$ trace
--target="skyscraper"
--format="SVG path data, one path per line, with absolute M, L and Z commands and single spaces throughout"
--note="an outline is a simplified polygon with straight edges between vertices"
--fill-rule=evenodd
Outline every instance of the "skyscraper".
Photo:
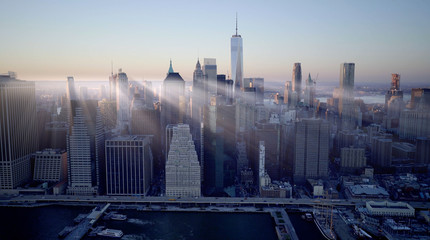
M 388 90 L 385 96 L 385 106 L 386 112 L 388 109 L 388 105 L 389 101 L 393 99 L 394 100 L 393 98 L 401 98 L 399 99 L 403 100 L 403 91 L 400 90 L 400 75 L 398 74 L 392 74 L 390 90 Z
M 69 76 L 67 80 L 67 98 L 70 100 L 78 100 L 77 95 L 74 83 L 74 79 L 73 77 Z
M 204 73 L 205 81 L 205 103 L 209 103 L 210 100 L 213 95 L 217 96 L 217 70 L 216 59 L 214 58 L 204 58 L 203 73 Z
M 354 121 L 355 123 L 354 104 L 354 81 L 355 63 L 342 63 L 340 70 L 340 89 L 341 95 L 339 99 L 339 115 L 341 118 L 342 129 L 346 130 L 349 129 L 353 129 L 355 126 Z
M 172 62 L 171 60 L 169 70 L 165 79 L 163 83 L 163 90 L 161 98 L 161 132 L 164 133 L 167 125 L 170 124 L 174 124 L 183 123 L 183 120 L 185 112 L 185 99 L 184 95 L 185 87 L 185 82 L 182 78 L 179 73 L 173 71 Z M 166 148 L 166 140 L 163 134 L 162 136 L 163 138 L 162 140 L 163 146 L 162 150 Z M 168 152 L 163 151 L 166 161 Z
M 297 93 L 297 103 L 300 102 L 301 98 L 301 91 L 302 78 L 301 63 L 294 63 L 293 71 L 292 76 L 292 91 Z
M 243 89 L 243 56 L 243 44 L 241 36 L 242 35 L 238 35 L 237 15 L 236 18 L 236 31 L 235 35 L 232 35 L 231 40 L 231 69 L 232 79 L 234 83 L 233 91 L 236 96 L 236 91 Z
M 173 135 L 168 156 L 168 160 L 166 164 L 166 196 L 183 197 L 199 197 L 201 194 L 201 178 L 200 168 L 195 149 L 194 143 L 191 136 L 189 126 L 186 124 L 179 124 L 173 128 Z
M 328 176 L 329 138 L 329 123 L 319 119 L 311 118 L 309 119 L 303 119 L 296 124 L 295 144 L 294 149 L 294 160 L 293 173 L 294 181 L 303 182 L 309 178 L 319 178 Z
M 304 105 L 309 107 L 312 108 L 314 107 L 315 93 L 315 84 L 314 80 L 312 80 L 310 73 L 306 82 L 305 94 L 304 99 Z
M 0 189 L 13 189 L 29 180 L 31 176 L 30 155 L 38 149 L 38 134 L 36 124 L 36 113 L 35 86 L 34 82 L 21 81 L 16 79 L 15 73 L 9 72 L 8 74 L 0 75 Z
M 113 73 L 113 69 L 109 78 L 109 100 L 114 101 L 116 100 L 116 93 L 117 83 L 118 75 Z
M 122 72 L 122 69 L 119 69 L 119 70 L 116 83 L 116 94 L 117 116 L 117 125 L 118 129 L 122 132 L 129 133 L 130 110 L 129 89 L 128 78 L 126 74 L 127 73 Z
M 153 158 L 150 146 L 151 141 L 151 137 L 147 136 L 142 136 L 128 135 L 114 138 L 106 141 L 105 149 L 106 153 L 106 195 L 145 195 L 149 189 L 153 174 Z
M 205 83 L 204 74 L 201 67 L 199 60 L 197 60 L 196 66 L 193 75 L 192 99 L 192 119 L 190 127 L 192 136 L 194 140 L 199 161 L 201 166 L 203 167 L 202 138 L 201 140 L 202 132 L 201 128 L 203 113 L 203 108 L 205 100 L 204 101 L 205 93 L 204 89 Z
M 100 175 L 103 171 L 104 167 L 104 135 L 101 116 L 96 100 L 78 101 L 71 100 L 70 107 L 69 130 L 67 135 L 68 185 L 67 194 L 76 195 L 91 195 L 100 194 L 100 188 L 102 184 Z

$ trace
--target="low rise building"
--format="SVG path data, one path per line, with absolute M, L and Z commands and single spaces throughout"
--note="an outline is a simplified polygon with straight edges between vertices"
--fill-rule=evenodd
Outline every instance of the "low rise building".
M 274 181 L 274 182 L 260 188 L 260 195 L 261 197 L 274 198 L 292 198 L 292 187 L 290 183 L 286 182 L 284 182 Z
M 345 191 L 347 197 L 351 199 L 388 199 L 389 197 L 389 193 L 383 188 L 379 186 L 375 185 L 369 185 L 359 184 L 361 185 L 356 185 L 348 186 Z

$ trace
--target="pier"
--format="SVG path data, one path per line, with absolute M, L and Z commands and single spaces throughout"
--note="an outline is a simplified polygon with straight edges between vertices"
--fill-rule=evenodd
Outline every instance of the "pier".
M 275 221 L 276 224 L 275 229 L 279 240 L 288 239 L 294 240 L 298 240 L 299 239 L 291 222 L 287 214 L 284 209 L 275 209 L 269 213 L 271 214 L 271 215 Z
M 97 207 L 93 209 L 91 213 L 80 222 L 65 238 L 67 240 L 75 240 L 82 239 L 89 231 L 91 227 L 92 227 L 108 208 L 110 206 L 110 202 L 102 208 L 101 209 Z

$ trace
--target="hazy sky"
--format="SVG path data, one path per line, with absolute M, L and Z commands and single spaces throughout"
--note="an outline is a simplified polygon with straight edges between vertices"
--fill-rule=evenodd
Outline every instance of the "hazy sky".
M 303 74 L 319 75 L 318 81 L 338 81 L 340 64 L 344 62 L 356 62 L 356 82 L 375 81 L 390 81 L 391 73 L 400 73 L 402 82 L 430 82 L 430 0 L 356 1 L 219 1 L 87 1 L 1 0 L 0 5 L 0 72 L 15 71 L 22 80 L 66 80 L 67 75 L 73 75 L 76 80 L 107 80 L 113 60 L 115 70 L 121 67 L 132 80 L 163 80 L 172 58 L 174 70 L 180 73 L 185 80 L 191 80 L 197 58 L 211 57 L 217 60 L 218 74 L 230 72 L 230 39 L 235 30 L 235 12 L 239 17 L 239 32 L 242 36 L 244 47 L 244 77 L 264 77 L 266 81 L 281 81 L 290 80 L 294 62 L 301 62 Z

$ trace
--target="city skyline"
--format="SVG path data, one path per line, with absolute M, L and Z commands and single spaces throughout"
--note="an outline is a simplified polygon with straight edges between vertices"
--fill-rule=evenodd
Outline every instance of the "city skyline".
M 2 55 L 0 72 L 16 71 L 20 80 L 65 80 L 68 75 L 80 80 L 108 80 L 112 61 L 115 69 L 123 68 L 131 80 L 141 80 L 162 81 L 171 57 L 176 70 L 188 81 L 192 81 L 192 74 L 197 58 L 217 58 L 218 72 L 231 75 L 229 38 L 235 33 L 235 16 L 238 12 L 238 33 L 243 39 L 243 53 L 244 77 L 264 77 L 267 82 L 283 82 L 291 79 L 293 62 L 302 63 L 303 74 L 318 75 L 317 82 L 338 82 L 338 65 L 344 62 L 356 62 L 356 82 L 381 82 L 389 80 L 391 73 L 401 73 L 403 83 L 427 82 L 430 47 L 427 43 L 430 39 L 430 17 L 426 12 L 429 2 L 417 1 L 413 3 L 386 1 L 359 3 L 349 3 L 341 1 L 331 1 L 327 4 L 310 1 L 302 3 L 290 2 L 258 3 L 248 4 L 239 1 L 232 3 L 222 2 L 214 4 L 195 2 L 183 5 L 174 2 L 152 3 L 129 2 L 125 5 L 112 2 L 83 2 L 46 4 L 30 2 L 19 4 L 8 1 L 3 4 L 6 11 L 0 18 L 0 29 L 8 35 L 0 40 L 0 51 Z

